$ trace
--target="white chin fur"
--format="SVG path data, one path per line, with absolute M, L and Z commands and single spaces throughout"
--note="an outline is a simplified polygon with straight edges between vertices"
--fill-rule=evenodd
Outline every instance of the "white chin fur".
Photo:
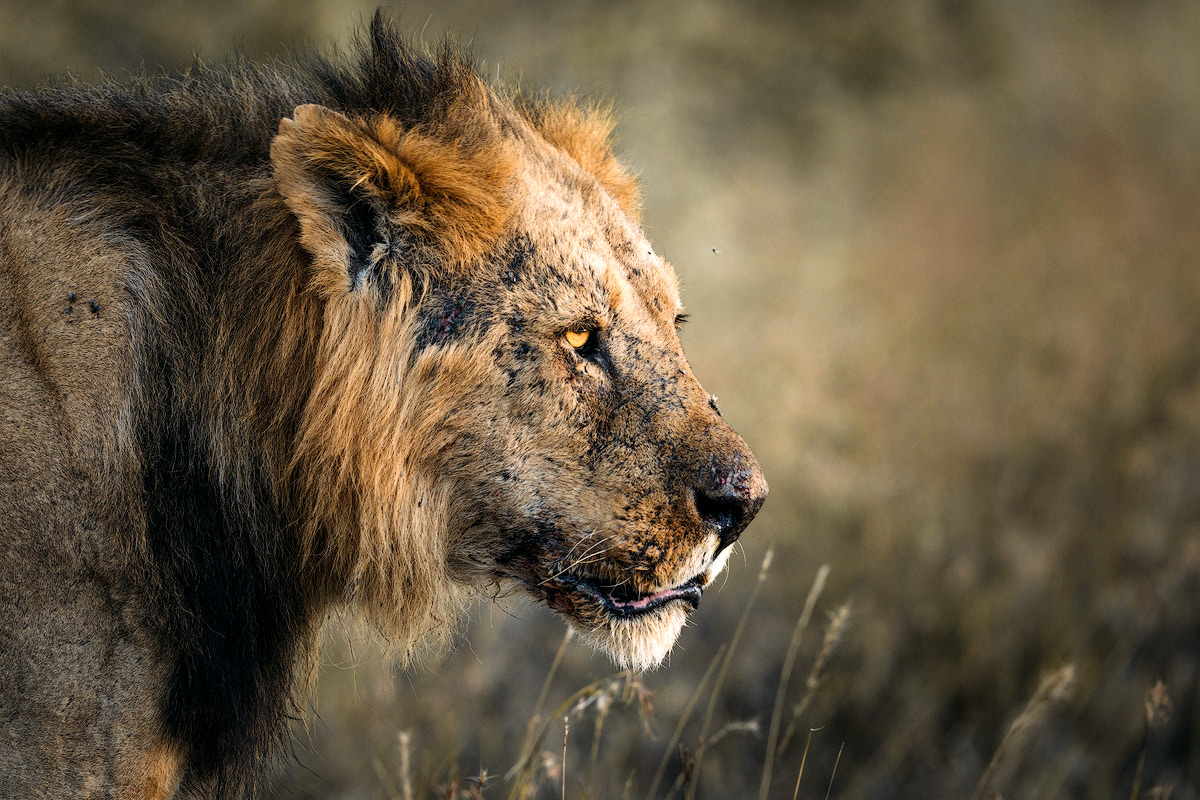
M 686 622 L 689 610 L 684 603 L 674 602 L 650 614 L 632 618 L 611 618 L 606 626 L 594 630 L 580 631 L 581 638 L 595 649 L 604 652 L 618 668 L 642 671 L 656 668 L 665 660 Z M 713 580 L 725 567 L 732 548 L 725 548 L 708 567 L 705 585 L 710 586 Z
M 597 650 L 604 652 L 618 668 L 642 671 L 653 669 L 660 665 L 669 653 L 686 621 L 687 609 L 684 603 L 674 602 L 651 613 L 633 618 L 611 618 L 607 625 L 598 629 L 580 632 L 582 639 Z

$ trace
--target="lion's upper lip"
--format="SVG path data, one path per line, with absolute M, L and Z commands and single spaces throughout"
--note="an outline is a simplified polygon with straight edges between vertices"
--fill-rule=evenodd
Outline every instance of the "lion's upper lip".
M 647 613 L 676 600 L 681 600 L 689 604 L 695 610 L 700 602 L 703 590 L 699 577 L 687 581 L 677 586 L 649 593 L 638 593 L 628 583 L 616 584 L 608 584 L 592 579 L 576 578 L 575 582 L 579 589 L 597 597 L 608 612 L 614 616 L 629 617 Z

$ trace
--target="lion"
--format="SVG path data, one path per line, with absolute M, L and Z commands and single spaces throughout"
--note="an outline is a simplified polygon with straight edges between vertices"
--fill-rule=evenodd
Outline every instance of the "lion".
M 310 687 L 323 622 L 349 608 L 375 625 L 402 659 L 451 632 L 472 600 L 521 591 L 549 607 L 624 669 L 658 665 L 768 493 L 760 466 L 691 372 L 677 335 L 684 316 L 675 275 L 640 229 L 637 181 L 612 153 L 610 113 L 577 101 L 533 97 L 488 84 L 452 43 L 430 53 L 410 45 L 378 14 L 352 54 L 269 68 L 240 63 L 93 87 L 66 84 L 0 94 L 0 683 L 0 797 L 249 797 Z

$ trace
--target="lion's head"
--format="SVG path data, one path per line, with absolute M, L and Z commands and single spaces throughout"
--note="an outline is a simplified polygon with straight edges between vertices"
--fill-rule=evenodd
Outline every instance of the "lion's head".
M 659 663 L 768 493 L 759 464 L 691 373 L 677 334 L 684 313 L 674 272 L 650 247 L 638 225 L 636 186 L 610 154 L 605 115 L 573 105 L 501 98 L 454 56 L 446 55 L 437 66 L 444 87 L 422 119 L 403 119 L 385 111 L 364 116 L 304 105 L 283 122 L 271 150 L 278 192 L 299 223 L 299 238 L 312 260 L 307 300 L 320 305 L 322 331 L 293 470 L 309 514 L 308 551 L 322 562 L 333 591 L 350 595 L 395 631 L 438 629 L 465 587 L 520 587 L 558 612 L 620 665 L 643 668 Z

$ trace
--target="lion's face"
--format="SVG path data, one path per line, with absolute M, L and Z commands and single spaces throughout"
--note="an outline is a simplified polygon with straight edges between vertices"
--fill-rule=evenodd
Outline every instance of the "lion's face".
M 468 348 L 488 364 L 469 396 L 456 397 L 463 426 L 453 453 L 469 452 L 443 465 L 472 503 L 449 556 L 475 575 L 515 582 L 569 620 L 574 627 L 623 666 L 643 668 L 659 663 L 729 555 L 729 548 L 760 508 L 768 489 L 757 461 L 692 374 L 677 335 L 683 311 L 673 270 L 653 252 L 640 231 L 606 194 L 564 188 L 534 195 L 484 281 L 449 288 L 427 306 L 425 327 L 430 347 Z M 453 331 L 460 323 L 477 334 L 457 341 Z
M 633 189 L 585 118 L 550 108 L 492 129 L 475 124 L 492 112 L 459 103 L 467 122 L 436 139 L 385 117 L 356 121 L 319 107 L 302 107 L 282 125 L 272 151 L 280 193 L 300 222 L 300 241 L 313 256 L 313 287 L 324 300 L 316 385 L 306 410 L 298 466 L 311 512 L 307 548 L 329 554 L 329 573 L 377 617 L 394 617 L 405 631 L 437 611 L 436 597 L 463 586 L 518 585 L 562 615 L 622 666 L 648 667 L 661 661 L 768 492 L 753 453 L 728 426 L 689 368 L 677 335 L 682 309 L 674 272 L 654 253 L 631 216 Z

